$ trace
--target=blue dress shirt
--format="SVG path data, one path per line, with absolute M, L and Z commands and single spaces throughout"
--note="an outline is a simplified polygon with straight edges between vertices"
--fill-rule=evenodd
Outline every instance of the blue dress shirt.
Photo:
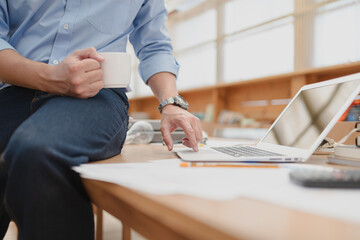
M 140 61 L 139 72 L 143 80 L 147 81 L 151 76 L 159 72 L 170 72 L 177 75 L 179 67 L 172 53 L 171 41 L 167 30 L 164 24 L 167 18 L 167 13 L 163 0 L 41 0 L 0 0 L 0 50 L 7 49 L 14 49 L 23 56 L 29 59 L 55 65 L 76 50 L 90 47 L 94 47 L 100 52 L 125 52 L 128 38 L 130 40 Z

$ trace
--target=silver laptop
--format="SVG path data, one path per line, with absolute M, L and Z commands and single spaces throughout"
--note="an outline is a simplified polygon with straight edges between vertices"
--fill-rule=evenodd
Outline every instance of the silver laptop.
M 180 149 L 176 150 L 179 157 L 184 161 L 197 162 L 300 162 L 305 161 L 309 158 L 333 127 L 355 98 L 360 93 L 360 73 L 357 73 L 343 77 L 304 86 L 301 88 L 268 130 L 264 137 L 254 146 L 249 146 L 217 147 L 213 148 L 207 147 L 200 148 L 199 152 L 194 152 L 190 149 Z

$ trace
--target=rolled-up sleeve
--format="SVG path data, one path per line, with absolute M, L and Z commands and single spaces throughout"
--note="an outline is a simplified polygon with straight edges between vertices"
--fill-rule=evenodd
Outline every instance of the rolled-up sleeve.
M 165 21 L 167 20 L 167 12 L 163 1 L 155 0 L 145 0 L 145 1 L 136 17 L 134 21 L 134 30 L 130 35 L 130 41 L 134 48 L 136 54 L 140 61 L 139 70 L 140 75 L 145 82 L 153 75 L 160 72 L 169 72 L 177 76 L 179 69 L 179 65 L 173 55 L 173 50 L 170 37 L 165 25 Z
M 5 0 L 0 0 L 0 51 L 6 49 L 10 49 L 15 50 L 14 47 L 10 45 L 8 41 L 9 35 L 9 19 L 7 7 L 7 1 Z
M 0 51 L 4 50 L 5 49 L 10 49 L 15 50 L 13 46 L 8 42 L 9 34 L 9 18 L 7 8 L 7 1 L 5 0 L 0 0 Z M 7 84 L 4 84 L 1 80 L 0 82 L 0 89 L 4 88 L 3 87 L 7 86 Z

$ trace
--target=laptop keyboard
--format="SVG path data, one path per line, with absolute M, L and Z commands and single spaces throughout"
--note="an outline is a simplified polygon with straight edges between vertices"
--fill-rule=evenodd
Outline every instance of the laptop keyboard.
M 247 146 L 234 146 L 232 147 L 213 147 L 211 148 L 215 150 L 235 157 L 254 157 L 273 156 L 284 156 L 284 155 L 268 151 L 256 148 L 257 147 Z

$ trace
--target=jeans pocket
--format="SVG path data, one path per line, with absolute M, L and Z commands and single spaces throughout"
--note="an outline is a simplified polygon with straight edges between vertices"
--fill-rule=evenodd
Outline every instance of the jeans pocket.
M 93 26 L 99 31 L 108 34 L 121 34 L 131 25 L 133 20 L 130 16 L 131 6 L 131 0 L 89 0 L 89 7 L 87 19 L 89 23 Z
M 126 108 L 127 111 L 129 108 L 129 103 L 128 98 L 126 94 L 126 89 L 124 88 L 107 88 L 107 90 L 109 90 L 113 92 L 119 97 Z M 117 103 L 116 105 L 118 105 Z

